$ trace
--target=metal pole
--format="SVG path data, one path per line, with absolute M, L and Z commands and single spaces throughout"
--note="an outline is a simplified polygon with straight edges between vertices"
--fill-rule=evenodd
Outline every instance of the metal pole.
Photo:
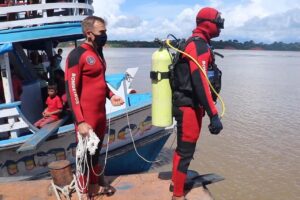
M 12 86 L 12 82 L 11 75 L 10 67 L 8 53 L 3 54 L 5 55 L 0 55 L 1 71 L 2 80 L 4 93 L 6 103 L 10 103 L 14 101 Z
M 47 14 L 46 10 L 43 9 L 42 12 L 43 18 L 47 18 Z M 42 0 L 41 2 L 42 4 L 46 4 L 46 0 Z
M 4 94 L 6 103 L 10 103 L 14 101 L 14 96 L 12 82 L 10 66 L 9 62 L 9 58 L 8 53 L 3 54 L 5 55 L 0 55 L 1 72 L 3 87 Z M 13 117 L 8 117 L 8 125 L 9 123 L 12 128 L 15 123 L 15 118 Z M 16 131 L 10 131 L 10 137 L 13 138 L 17 138 L 18 136 L 18 130 L 14 130 Z

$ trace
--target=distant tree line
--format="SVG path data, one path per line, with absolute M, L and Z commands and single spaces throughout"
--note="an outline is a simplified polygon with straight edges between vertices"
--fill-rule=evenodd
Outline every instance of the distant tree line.
M 212 46 L 216 49 L 228 49 L 249 50 L 268 50 L 289 51 L 300 51 L 300 42 L 291 43 L 275 42 L 271 44 L 257 43 L 251 40 L 249 41 L 244 42 L 240 42 L 236 40 L 231 40 L 225 41 L 221 40 L 219 41 L 212 41 Z M 108 46 L 112 47 L 123 48 L 123 47 L 130 48 L 158 48 L 159 44 L 155 42 L 141 41 L 130 41 L 124 40 L 120 41 L 112 40 L 113 41 L 108 41 Z
M 249 50 L 265 50 L 286 51 L 300 51 L 300 42 L 290 43 L 276 42 L 269 44 L 260 43 L 256 43 L 252 40 L 243 42 L 240 42 L 236 40 L 231 40 L 225 41 L 221 40 L 219 41 L 212 41 L 212 46 L 216 49 L 228 49 Z M 151 41 L 152 42 L 146 41 L 137 41 L 117 40 L 111 40 L 107 42 L 108 47 L 117 48 L 157 48 L 160 46 L 157 42 Z M 74 45 L 74 43 L 67 42 L 65 43 L 61 43 L 60 42 L 59 47 L 66 47 Z M 79 45 L 84 41 L 79 41 L 78 44 Z
M 257 50 L 265 50 L 292 51 L 300 51 L 300 42 L 290 43 L 276 42 L 269 44 L 260 43 L 256 43 L 252 40 L 244 42 L 239 42 L 236 40 L 231 40 L 225 41 L 222 40 L 218 41 L 212 41 L 212 45 L 217 49 L 231 49 L 248 50 L 252 50 L 250 49 Z

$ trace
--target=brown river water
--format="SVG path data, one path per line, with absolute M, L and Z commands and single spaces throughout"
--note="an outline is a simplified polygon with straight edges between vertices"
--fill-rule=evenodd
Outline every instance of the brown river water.
M 216 200 L 300 200 L 300 52 L 219 50 L 218 52 L 224 54 L 225 58 L 217 58 L 217 62 L 223 73 L 223 84 L 221 94 L 226 104 L 226 112 L 223 120 L 224 130 L 217 136 L 209 134 L 207 127 L 209 120 L 205 116 L 201 136 L 197 144 L 197 148 L 190 168 L 201 173 L 215 173 L 223 176 L 226 180 L 207 186 Z M 140 67 L 132 87 L 138 91 L 143 92 L 151 92 L 149 73 L 151 66 L 151 55 L 157 49 L 131 48 L 106 48 L 104 52 L 108 66 L 107 73 L 124 72 L 127 67 Z M 158 158 L 162 161 L 152 167 L 151 171 L 170 171 L 172 166 L 172 153 L 175 147 L 174 136 L 171 136 Z M 64 56 L 69 49 L 65 49 Z

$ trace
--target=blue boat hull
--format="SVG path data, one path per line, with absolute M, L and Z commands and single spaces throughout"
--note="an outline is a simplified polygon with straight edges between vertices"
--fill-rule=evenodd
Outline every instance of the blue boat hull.
M 110 153 L 111 156 L 108 158 L 105 173 L 105 175 L 118 175 L 138 173 L 144 172 L 149 170 L 152 164 L 152 163 L 144 161 L 143 159 L 139 157 L 135 151 L 133 144 L 132 143 L 127 145 L 121 149 L 117 149 Z M 136 145 L 138 153 L 146 159 L 150 161 L 154 161 L 163 147 L 169 137 L 171 133 L 164 130 L 164 133 L 159 132 L 153 135 L 146 137 L 139 141 L 136 141 Z

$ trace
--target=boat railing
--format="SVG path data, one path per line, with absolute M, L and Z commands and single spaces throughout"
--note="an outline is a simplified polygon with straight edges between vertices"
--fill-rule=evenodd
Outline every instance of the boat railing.
M 6 1 L 12 3 L 0 4 L 0 30 L 7 29 L 23 27 L 29 27 L 39 25 L 57 23 L 61 23 L 82 21 L 86 17 L 93 14 L 92 0 L 51 0 L 51 4 L 49 0 L 10 0 Z M 34 4 L 31 2 L 35 2 Z
M 34 131 L 38 130 L 29 122 L 26 119 L 23 115 L 19 107 L 22 103 L 19 101 L 17 102 L 10 103 L 4 104 L 0 104 L 0 134 L 8 134 L 7 138 L 17 138 L 19 135 L 19 131 L 20 129 L 27 128 L 33 131 Z

